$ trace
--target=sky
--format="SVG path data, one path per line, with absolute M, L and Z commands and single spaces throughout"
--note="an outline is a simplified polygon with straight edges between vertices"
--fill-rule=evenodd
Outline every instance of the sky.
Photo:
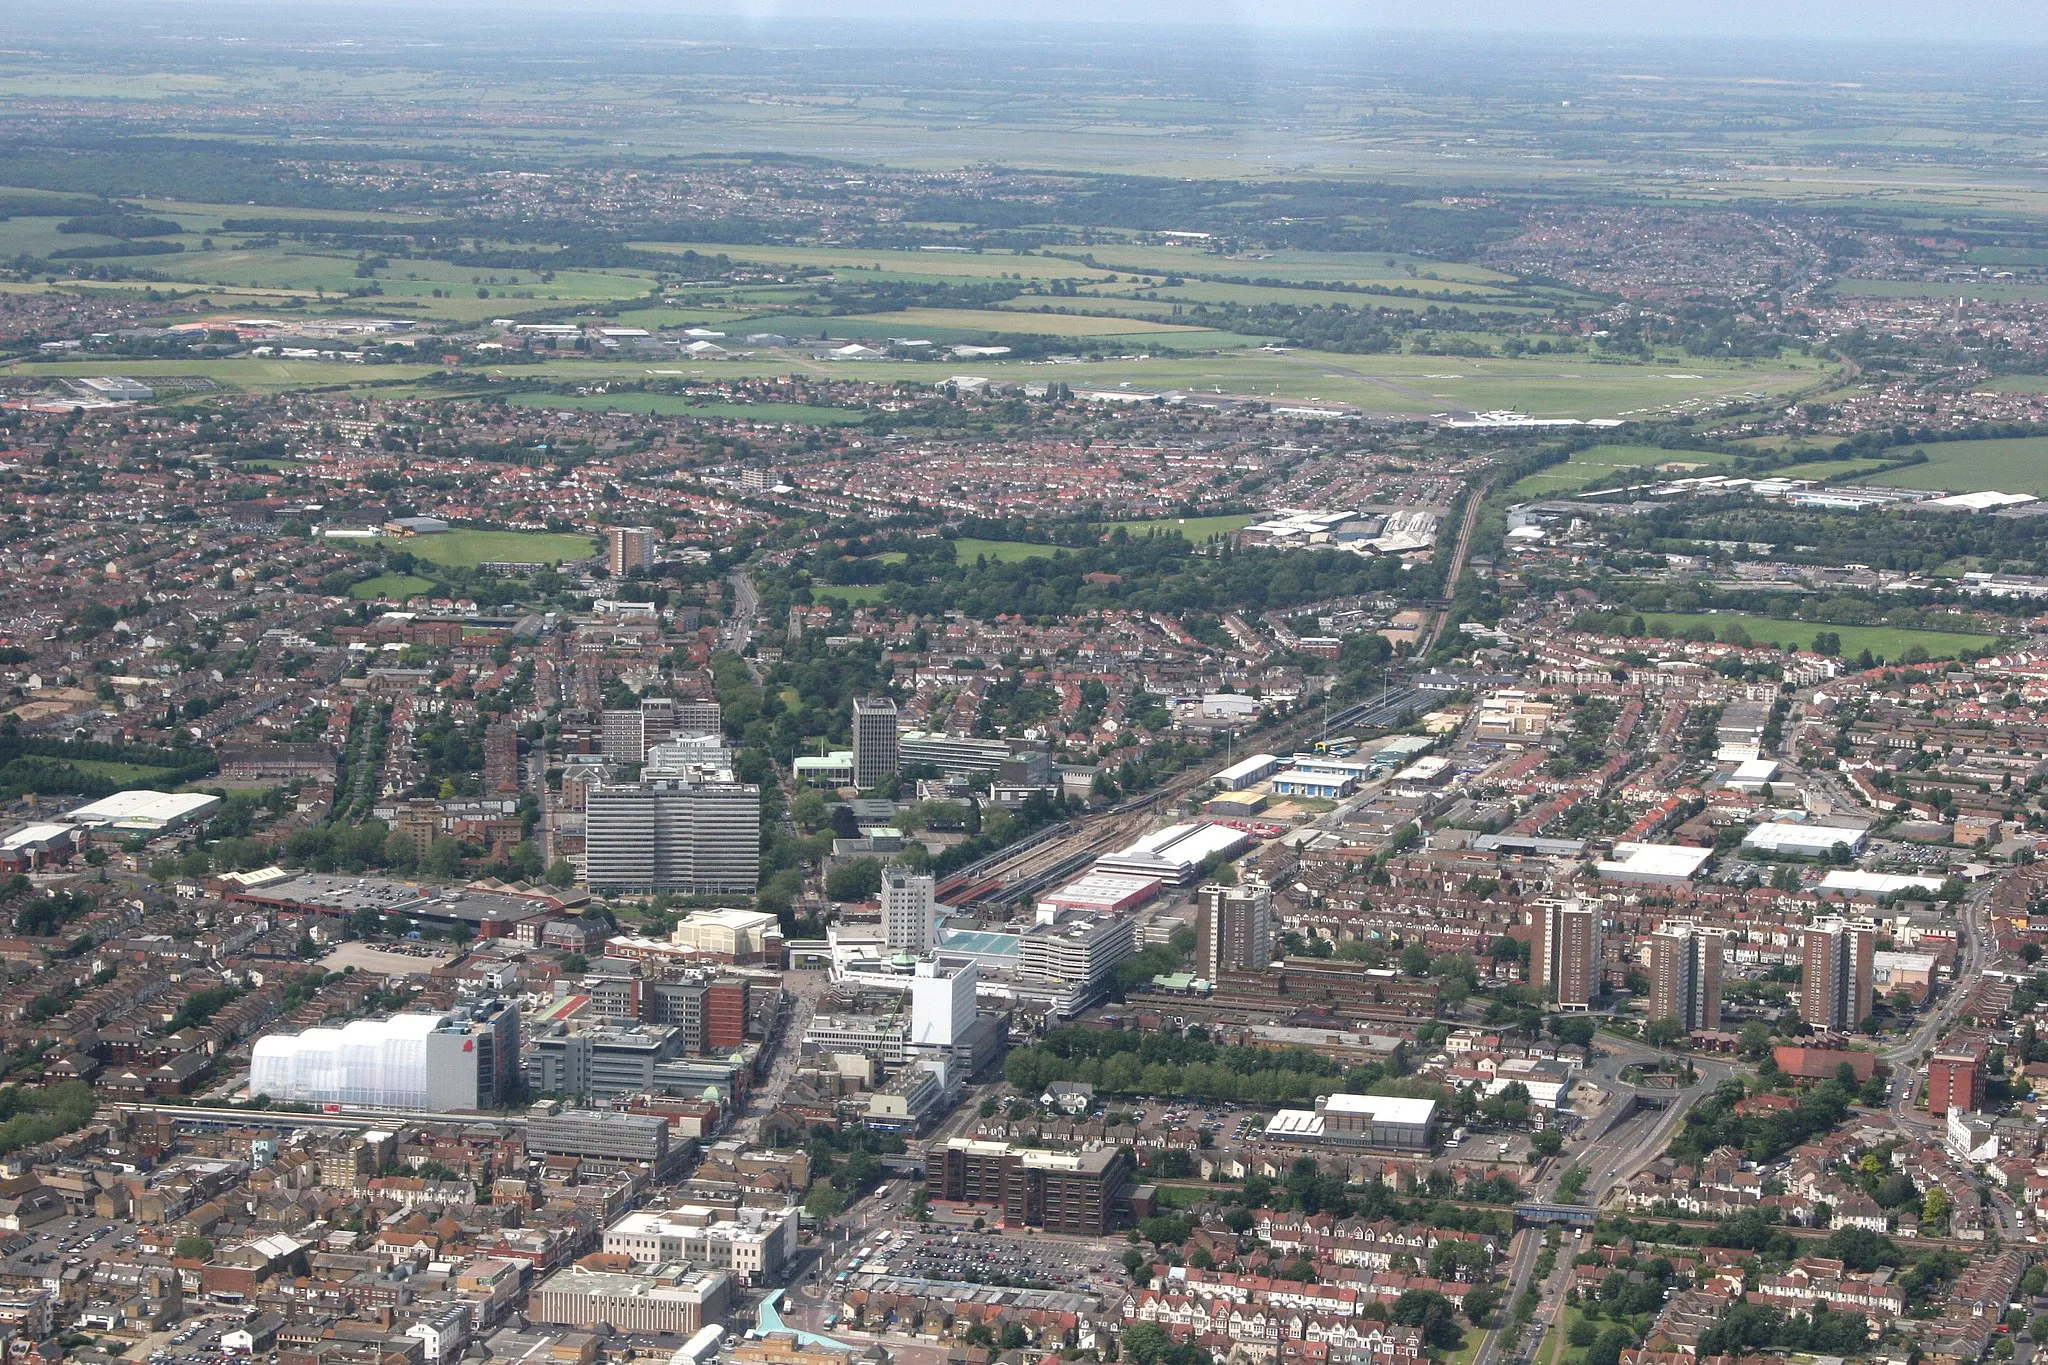
M 1478 33 L 1534 32 L 1599 37 L 1714 37 L 1767 42 L 1776 38 L 2029 45 L 2048 43 L 2048 0 L 864 0 L 852 11 L 840 0 L 571 0 L 512 0 L 512 7 L 550 10 L 606 8 L 658 13 L 720 15 L 760 22 L 813 16 L 956 26 L 973 22 L 1207 24 L 1279 30 L 1332 27 L 1367 30 Z M 443 6 L 469 6 L 486 0 L 429 0 Z

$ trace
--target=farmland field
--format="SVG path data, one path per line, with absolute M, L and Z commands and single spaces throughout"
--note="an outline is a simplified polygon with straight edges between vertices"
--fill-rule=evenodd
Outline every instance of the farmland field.
M 1989 634 L 1830 624 L 1787 620 L 1745 613 L 1642 613 L 1646 626 L 1653 629 L 1661 622 L 1676 636 L 1704 623 L 1720 634 L 1729 624 L 1740 624 L 1756 644 L 1810 650 L 1818 632 L 1832 632 L 1840 637 L 1842 653 L 1853 656 L 1867 649 L 1877 658 L 1897 662 L 1915 645 L 1925 649 L 1929 658 L 1953 657 L 1965 649 L 1981 649 L 1994 643 L 1998 637 Z
M 1699 466 L 1698 470 L 1677 471 L 1665 477 L 1683 477 L 1688 473 L 1710 471 L 1713 466 L 1726 462 L 1728 456 L 1715 452 L 1687 451 L 1637 445 L 1599 445 L 1573 453 L 1567 461 L 1526 476 L 1507 489 L 1506 496 L 1511 499 L 1527 499 L 1579 491 L 1596 480 L 1622 470 L 1641 470 L 1647 473 L 1662 465 Z
M 1990 490 L 2029 493 L 2048 498 L 2048 437 L 2023 437 L 2000 439 L 1930 443 L 1918 447 L 1929 457 L 1926 462 L 1880 474 L 1866 481 L 1875 486 L 1938 490 L 1954 493 Z
M 409 537 L 398 543 L 417 558 L 448 567 L 472 567 L 493 561 L 557 563 L 591 557 L 598 545 L 592 537 L 570 534 L 472 529 L 454 529 L 442 534 Z

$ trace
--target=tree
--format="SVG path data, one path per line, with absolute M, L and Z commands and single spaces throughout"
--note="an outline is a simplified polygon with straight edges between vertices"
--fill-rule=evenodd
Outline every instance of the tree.
M 1533 1134 L 1530 1144 L 1531 1148 L 1538 1156 L 1549 1157 L 1559 1155 L 1563 1146 L 1563 1136 L 1557 1129 L 1547 1128 Z
M 1474 1286 L 1466 1291 L 1463 1297 L 1462 1307 L 1468 1319 L 1474 1326 L 1483 1327 L 1498 1304 L 1498 1296 L 1492 1289 L 1482 1286 Z
M 821 1180 L 813 1184 L 805 1198 L 804 1209 L 815 1219 L 822 1221 L 835 1217 L 844 1210 L 844 1199 L 838 1190 L 828 1181 Z
M 1682 1022 L 1676 1018 L 1666 1017 L 1648 1021 L 1643 1030 L 1644 1041 L 1654 1047 L 1667 1048 L 1675 1046 L 1687 1037 L 1687 1032 Z
M 174 1258 L 202 1261 L 209 1261 L 214 1251 L 214 1243 L 204 1236 L 188 1235 L 176 1240 L 173 1247 Z
M 1171 1347 L 1171 1341 L 1162 1327 L 1155 1323 L 1137 1322 L 1125 1331 L 1121 1338 L 1122 1354 L 1135 1365 L 1154 1365 L 1164 1357 Z
M 1949 1200 L 1945 1191 L 1938 1185 L 1928 1187 L 1923 1203 L 1922 1222 L 1930 1228 L 1944 1226 L 1950 1210 Z
M 581 975 L 589 970 L 589 960 L 584 954 L 576 953 L 569 953 L 564 956 L 561 962 L 562 971 L 568 975 Z
M 548 864 L 545 874 L 545 879 L 549 885 L 559 888 L 566 888 L 572 886 L 575 880 L 575 871 L 573 866 L 567 859 L 557 858 Z
M 1738 1046 L 1742 1055 L 1751 1060 L 1761 1059 L 1772 1046 L 1772 1037 L 1769 1025 L 1761 1019 L 1750 1019 L 1744 1023 L 1738 1035 Z
M 826 889 L 829 898 L 836 901 L 856 902 L 872 899 L 879 894 L 882 878 L 881 863 L 873 858 L 859 858 L 834 868 L 827 878 Z

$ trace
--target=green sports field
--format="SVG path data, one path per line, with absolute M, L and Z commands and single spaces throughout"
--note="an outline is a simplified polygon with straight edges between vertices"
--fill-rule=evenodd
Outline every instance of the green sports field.
M 488 561 L 556 563 L 587 558 L 597 551 L 597 540 L 583 535 L 472 529 L 456 529 L 442 534 L 410 537 L 395 543 L 421 560 L 449 567 L 475 567 Z
M 1834 625 L 1781 619 L 1746 613 L 1643 613 L 1646 627 L 1653 629 L 1661 622 L 1676 636 L 1704 623 L 1720 634 L 1731 624 L 1740 624 L 1755 644 L 1810 650 L 1816 635 L 1827 631 L 1840 637 L 1842 654 L 1853 657 L 1868 649 L 1878 659 L 1896 662 L 1915 646 L 1925 649 L 1929 658 L 1952 658 L 1965 649 L 1981 649 L 1996 643 L 1996 635 L 1869 626 Z
M 433 586 L 433 581 L 414 575 L 387 572 L 351 585 L 349 596 L 361 600 L 385 598 L 401 600 L 427 593 Z
M 1100 523 L 1098 528 L 1106 532 L 1121 528 L 1133 536 L 1176 532 L 1197 546 L 1218 536 L 1229 535 L 1259 519 L 1258 514 L 1244 513 L 1185 518 L 1164 518 L 1148 520 Z
M 959 538 L 952 541 L 958 563 L 971 563 L 983 556 L 992 562 L 1013 562 L 1028 559 L 1049 557 L 1056 551 L 1054 546 L 1034 543 L 990 540 L 975 538 Z

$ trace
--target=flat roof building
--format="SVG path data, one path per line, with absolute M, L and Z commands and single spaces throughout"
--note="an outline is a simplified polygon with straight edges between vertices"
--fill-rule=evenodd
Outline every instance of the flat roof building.
M 709 1323 L 725 1316 L 730 1302 L 732 1279 L 726 1272 L 681 1265 L 664 1265 L 646 1273 L 614 1273 L 574 1266 L 561 1270 L 538 1286 L 529 1299 L 527 1315 L 534 1322 L 585 1328 L 604 1323 L 619 1331 L 693 1335 Z
M 1843 845 L 1851 855 L 1860 852 L 1867 838 L 1866 829 L 1770 820 L 1749 830 L 1742 840 L 1743 847 L 1771 854 L 1813 857 L 1828 856 L 1837 845 Z
M 144 790 L 127 790 L 74 809 L 64 818 L 71 823 L 95 830 L 153 835 L 174 831 L 206 818 L 222 805 L 222 798 L 202 793 L 166 793 Z

